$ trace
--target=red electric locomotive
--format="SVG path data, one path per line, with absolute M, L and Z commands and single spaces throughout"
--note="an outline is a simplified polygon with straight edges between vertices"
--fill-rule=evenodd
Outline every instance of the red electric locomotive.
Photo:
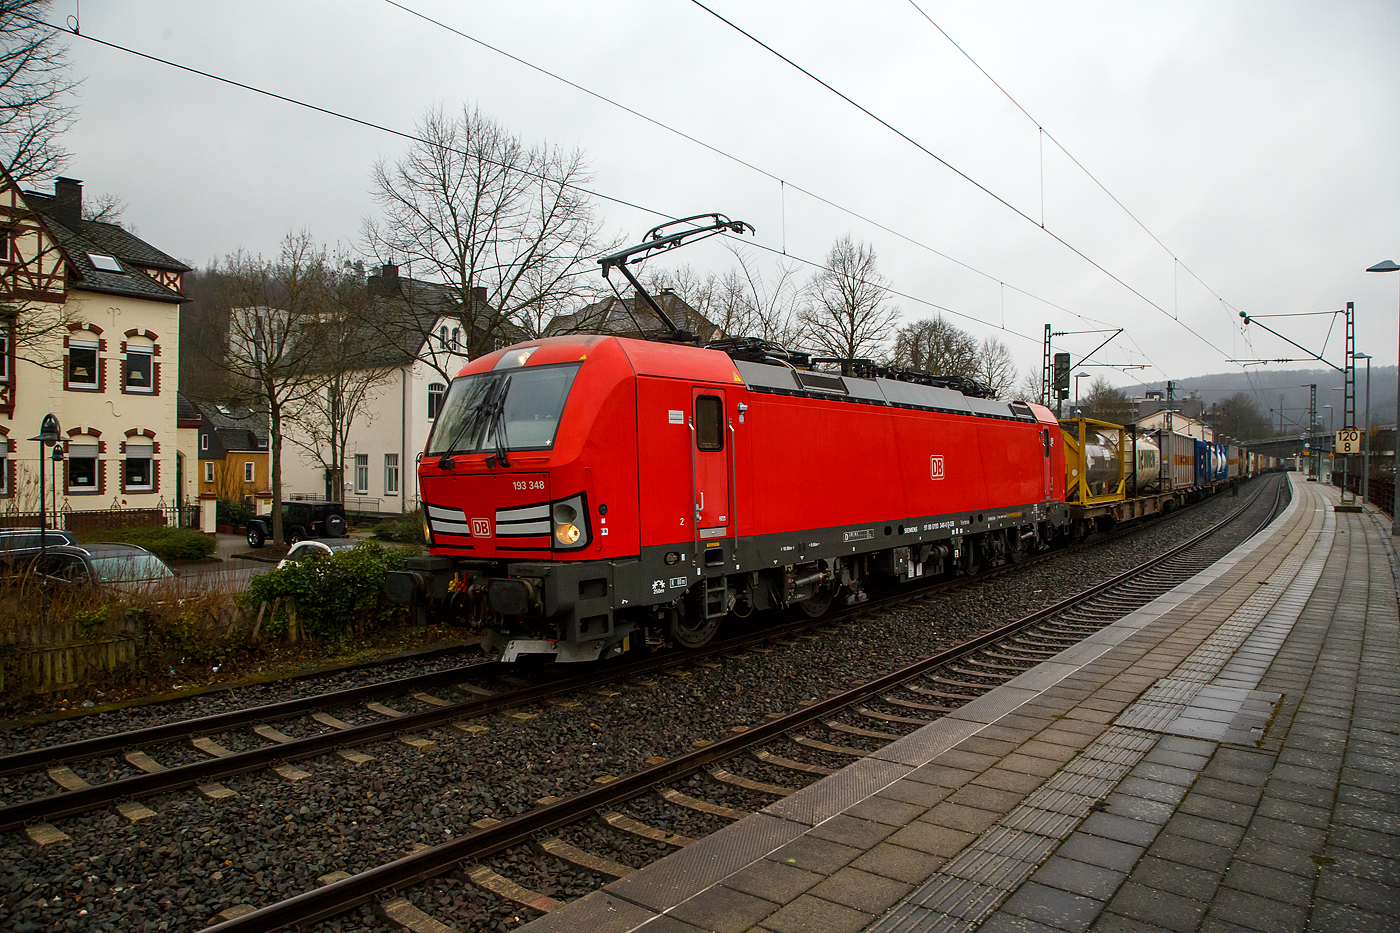
M 798 369 L 749 340 L 722 350 L 607 336 L 578 336 L 535 340 L 471 361 L 452 382 L 418 469 L 431 556 L 411 560 L 385 584 L 391 598 L 485 627 L 506 661 L 528 654 L 551 654 L 561 661 L 595 660 L 648 640 L 698 646 L 709 640 L 724 617 L 798 604 L 817 616 L 837 597 L 854 603 L 870 577 L 913 578 L 1013 559 L 1048 543 L 1069 518 L 1064 500 L 1064 454 L 1058 422 L 1044 406 L 991 400 L 937 385 L 846 369 L 842 375 Z

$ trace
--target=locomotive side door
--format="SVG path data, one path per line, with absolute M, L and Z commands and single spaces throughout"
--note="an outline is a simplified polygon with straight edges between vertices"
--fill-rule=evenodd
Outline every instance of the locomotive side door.
M 693 440 L 692 449 L 695 526 L 698 538 L 702 540 L 725 538 L 731 519 L 729 462 L 730 454 L 726 428 L 724 391 L 720 388 L 693 388 L 691 421 Z
M 1051 452 L 1051 435 L 1048 428 L 1041 427 L 1041 444 L 1043 448 L 1043 480 L 1045 501 L 1051 501 L 1053 497 L 1053 476 Z

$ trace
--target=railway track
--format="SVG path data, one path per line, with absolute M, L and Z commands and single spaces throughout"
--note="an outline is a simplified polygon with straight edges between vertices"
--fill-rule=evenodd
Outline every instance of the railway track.
M 1063 551 L 1052 551 L 970 577 L 923 584 L 815 620 L 804 617 L 714 642 L 702 649 L 598 667 L 571 676 L 562 668 L 534 668 L 539 684 L 522 683 L 513 665 L 485 662 L 342 690 L 0 756 L 0 778 L 31 773 L 30 787 L 61 788 L 58 793 L 43 794 L 0 806 L 0 831 L 37 826 L 65 816 L 112 807 L 133 823 L 155 814 L 139 800 L 192 787 L 210 799 L 222 799 L 227 790 L 216 782 L 244 772 L 272 768 L 291 781 L 311 777 L 294 763 L 333 752 L 356 764 L 370 759 L 354 748 L 387 739 L 423 748 L 422 732 L 449 724 L 471 733 L 473 721 L 498 712 L 546 702 L 632 678 L 641 678 L 749 650 L 866 612 L 916 601 L 940 592 L 985 581 L 1063 556 Z M 109 759 L 109 773 L 124 775 L 93 784 L 74 767 L 96 759 Z M 1159 519 L 1094 537 L 1074 547 L 1075 551 L 1125 535 L 1146 533 Z M 368 714 L 369 722 L 351 722 Z
M 535 849 L 560 863 L 559 873 L 609 880 L 637 867 L 604 854 L 590 853 L 563 839 L 569 827 L 584 821 L 600 824 L 653 848 L 675 849 L 694 841 L 662 825 L 638 819 L 636 802 L 656 794 L 666 805 L 691 809 L 723 822 L 743 817 L 747 809 L 686 794 L 701 775 L 709 786 L 752 798 L 774 800 L 836 768 L 789 758 L 764 748 L 782 740 L 832 762 L 852 761 L 990 690 L 1196 575 L 1229 550 L 1211 545 L 1221 531 L 1246 515 L 1252 499 L 1222 522 L 1170 552 L 1045 609 L 943 651 L 717 739 L 697 740 L 695 749 L 562 798 L 543 798 L 534 810 L 504 820 L 481 820 L 471 834 L 430 846 L 356 875 L 322 877 L 323 886 L 257 909 L 236 905 L 212 931 L 230 933 L 300 928 L 374 901 L 381 916 L 407 929 L 444 929 L 432 926 L 430 896 L 414 897 L 415 887 L 447 875 L 514 903 L 525 917 L 559 907 L 559 900 L 530 886 L 528 872 L 509 875 L 521 863 L 507 856 L 523 847 Z M 782 785 L 743 777 L 737 762 L 756 760 L 793 778 Z M 1283 507 L 1281 482 L 1261 529 Z M 727 642 L 713 653 L 755 649 L 757 639 L 744 647 Z M 705 664 L 694 654 L 675 660 L 676 664 Z M 637 678 L 657 672 L 640 668 L 622 676 Z M 805 733 L 816 725 L 823 729 L 821 740 Z M 841 624 L 840 615 L 824 624 Z

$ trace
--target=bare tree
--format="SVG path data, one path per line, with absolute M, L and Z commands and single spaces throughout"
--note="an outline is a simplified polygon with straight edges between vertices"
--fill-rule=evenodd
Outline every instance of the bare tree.
M 728 332 L 735 336 L 755 336 L 781 346 L 796 346 L 801 340 L 799 309 L 802 293 L 797 283 L 797 266 L 793 264 L 778 264 L 769 276 L 764 275 L 751 255 L 741 250 L 733 249 L 738 264 L 737 277 L 742 281 L 744 302 L 749 315 L 747 326 L 734 328 Z
M 459 116 L 449 118 L 440 107 L 430 110 L 417 125 L 418 142 L 394 165 L 382 160 L 373 167 L 374 196 L 384 214 L 382 220 L 367 219 L 362 229 L 367 251 L 383 262 L 404 265 L 410 276 L 420 276 L 452 289 L 469 357 L 479 356 L 502 338 L 535 335 L 568 304 L 596 289 L 583 273 L 595 271 L 594 257 L 606 248 L 592 206 L 579 187 L 590 180 L 582 153 L 542 145 L 529 148 L 482 112 L 464 107 Z M 473 300 L 476 288 L 485 288 L 486 301 Z
M 1042 374 L 1035 370 L 1028 370 L 1022 377 L 1013 394 L 1015 398 L 1021 401 L 1043 404 L 1042 391 Z
M 808 285 L 805 302 L 799 316 L 805 335 L 820 352 L 841 359 L 858 359 L 878 356 L 889 332 L 899 318 L 899 308 L 888 304 L 888 281 L 878 270 L 876 254 L 872 246 L 866 243 L 855 243 L 848 235 L 835 242 L 827 254 L 824 268 L 816 274 Z
M 326 350 L 310 337 L 311 329 L 332 304 L 334 270 L 324 248 L 318 247 L 307 232 L 286 236 L 278 260 L 272 261 L 240 251 L 229 256 L 223 265 L 225 306 L 228 320 L 227 343 L 221 364 L 245 394 L 269 415 L 273 540 L 282 544 L 282 455 L 285 414 L 318 390 L 318 382 L 310 376 L 321 367 Z
M 977 378 L 980 372 L 977 341 L 973 336 L 940 317 L 918 321 L 899 328 L 895 336 L 892 362 L 897 366 L 928 371 L 937 375 Z
M 1104 377 L 1096 377 L 1087 394 L 1079 403 L 1080 416 L 1120 425 L 1128 423 L 1130 413 L 1130 400 L 1125 392 L 1112 386 Z
M 996 338 L 989 335 L 983 339 L 978 352 L 978 367 L 976 378 L 993 389 L 996 397 L 1001 398 L 1009 393 L 1016 381 L 1017 371 L 1010 351 L 1005 344 Z
M 358 424 L 366 426 L 373 422 L 370 404 L 379 388 L 387 384 L 397 373 L 393 357 L 381 352 L 370 317 L 375 312 L 361 276 L 342 267 L 327 276 L 327 291 L 317 321 L 303 337 L 317 350 L 318 359 L 309 366 L 307 377 L 313 388 L 287 405 L 286 420 L 302 429 L 289 435 L 295 445 L 315 457 L 330 477 L 331 501 L 343 501 L 343 488 L 351 430 Z
M 0 0 L 0 158 L 12 177 L 20 182 L 53 176 L 64 167 L 70 155 L 58 144 L 58 138 L 73 122 L 73 110 L 67 101 L 76 84 L 70 79 L 66 47 L 60 39 L 58 31 L 42 23 L 50 12 L 51 0 Z

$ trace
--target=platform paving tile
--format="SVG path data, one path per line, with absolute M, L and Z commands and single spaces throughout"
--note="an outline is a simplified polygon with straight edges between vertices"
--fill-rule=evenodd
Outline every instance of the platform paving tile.
M 1284 933 L 1295 930 L 1303 931 L 1307 916 L 1307 909 L 1301 907 L 1255 894 L 1229 889 L 1220 889 L 1212 901 L 1208 913 L 1210 917 L 1215 918 L 1264 933 Z
M 1292 801 L 1311 806 L 1330 807 L 1336 797 L 1336 789 L 1302 784 L 1276 779 L 1269 782 L 1268 789 L 1268 799 Z M 1263 789 L 1259 788 L 1259 800 L 1263 799 Z M 1238 787 L 1242 785 L 1232 785 Z
M 1350 804 L 1342 804 L 1337 807 L 1336 823 L 1391 835 L 1400 835 L 1400 812 L 1382 810 Z
M 978 772 L 931 763 L 917 768 L 906 775 L 906 780 L 929 784 L 950 789 L 957 789 L 978 776 Z
M 1096 812 L 1089 816 L 1081 825 L 1081 831 L 1094 835 L 1144 847 L 1150 844 L 1161 829 L 1161 824 L 1121 816 L 1103 812 Z
M 878 822 L 889 826 L 898 827 L 906 825 L 927 811 L 929 807 L 887 797 L 882 794 L 877 794 L 845 810 L 846 816 Z
M 1132 876 L 1136 882 L 1149 888 L 1165 891 L 1203 902 L 1208 901 L 1214 894 L 1221 881 L 1222 873 L 1158 857 L 1148 853 L 1133 869 Z
M 1122 817 L 1163 825 L 1174 811 L 1171 805 L 1115 792 L 1109 795 L 1098 808 L 1103 812 Z
M 1179 809 L 1182 813 L 1243 827 L 1247 827 L 1257 809 L 1254 805 L 1211 795 L 1200 791 L 1198 782 L 1183 800 Z
M 977 809 L 1005 813 L 1014 808 L 1024 797 L 1023 793 L 982 785 L 978 780 L 966 785 L 947 798 L 947 803 L 977 808 Z
M 909 780 L 904 780 L 883 788 L 876 797 L 918 805 L 926 810 L 950 795 L 955 788 Z
M 1256 837 L 1252 838 L 1247 836 L 1236 851 L 1235 856 L 1237 860 L 1265 866 L 1311 879 L 1317 875 L 1318 864 L 1312 857 L 1314 853 L 1290 846 L 1273 844 Z
M 1327 833 L 1326 829 L 1304 826 L 1280 820 L 1257 816 L 1251 823 L 1248 829 L 1248 835 L 1272 844 L 1285 845 L 1304 849 L 1308 851 L 1320 851 L 1326 841 Z
M 723 880 L 723 886 L 768 900 L 777 904 L 788 903 L 823 880 L 823 875 L 767 859 L 759 859 Z
M 1004 818 L 998 825 L 1009 829 L 1058 840 L 1067 836 L 1079 822 L 1080 817 L 1042 809 L 1035 807 L 1023 806 L 1015 809 Z
M 1368 911 L 1378 913 L 1400 914 L 1400 888 L 1335 871 L 1333 866 L 1323 867 L 1319 873 L 1314 897 L 1346 904 Z
M 914 849 L 933 855 L 953 857 L 975 838 L 972 834 L 924 822 L 916 822 L 894 833 L 887 841 L 892 844 Z
M 827 820 L 813 828 L 808 834 L 814 837 L 854 847 L 863 851 L 868 849 L 896 831 L 896 827 L 883 823 L 862 819 L 846 814 L 842 814 Z
M 1257 815 L 1311 827 L 1325 829 L 1331 821 L 1332 813 L 1331 808 L 1311 805 L 1286 799 L 1267 793 L 1257 809 Z
M 912 883 L 924 881 L 947 862 L 947 858 L 885 842 L 874 847 L 851 863 L 851 867 L 897 880 Z
M 1324 850 L 1323 857 L 1332 859 L 1331 868 L 1336 871 L 1383 884 L 1400 889 L 1400 859 L 1370 855 L 1330 845 Z
M 668 915 L 684 922 L 715 933 L 742 933 L 780 909 L 778 904 L 766 899 L 722 886 L 715 886 L 705 890 L 668 911 Z
M 1154 841 L 1148 852 L 1153 856 L 1205 869 L 1223 872 L 1228 866 L 1232 853 L 1229 848 L 1178 835 L 1169 831 L 1163 831 Z
M 911 903 L 960 920 L 979 921 L 990 913 L 1007 893 L 1002 889 L 965 879 L 950 876 L 938 875 L 926 884 L 916 889 L 910 897 Z
M 1168 891 L 1157 889 L 1130 879 L 1118 891 L 1109 903 L 1109 908 L 1113 913 L 1141 921 L 1155 924 L 1178 933 L 1193 933 L 1208 910 L 1208 903 Z
M 1144 851 L 1143 847 L 1079 832 L 1075 832 L 1055 852 L 1061 856 L 1119 871 L 1129 871 Z
M 999 812 L 960 805 L 949 801 L 944 801 L 930 810 L 919 820 L 974 834 L 979 834 L 997 822 L 1003 816 Z
M 1304 907 L 1311 902 L 1314 885 L 1312 878 L 1237 859 L 1232 862 L 1221 883 L 1225 887 Z
M 1036 883 L 1107 902 L 1126 878 L 1126 873 L 1113 870 L 1063 857 L 1057 854 L 1045 861 L 1031 876 Z
M 863 850 L 807 835 L 803 835 L 766 856 L 770 860 L 820 874 L 828 875 L 843 867 L 861 854 Z
M 1310 918 L 1309 929 L 1318 933 L 1394 933 L 1396 920 L 1393 911 L 1387 915 L 1381 915 L 1362 910 L 1350 905 L 1320 899 L 1315 902 Z
M 1174 805 L 1184 797 L 1188 788 L 1183 785 L 1162 783 L 1147 777 L 1130 776 L 1118 783 L 1117 789 L 1120 793 L 1168 803 Z
M 1247 827 L 1206 818 L 1183 812 L 1179 809 L 1166 824 L 1167 831 L 1179 836 L 1233 849 L 1244 837 L 1247 831 Z M 1250 827 L 1257 823 L 1257 816 L 1255 821 L 1251 821 Z
M 876 919 L 875 915 L 815 897 L 808 892 L 765 918 L 760 928 L 775 933 L 809 933 L 820 930 L 824 933 L 855 933 L 864 929 Z
M 960 742 L 958 746 L 937 756 L 932 761 L 930 765 L 963 770 L 974 774 L 979 773 L 998 763 L 998 756 L 990 754 L 981 754 L 965 751 Z
M 901 901 L 915 886 L 913 882 L 903 882 L 853 868 L 848 866 L 815 887 L 809 892 L 814 896 L 870 914 L 879 915 Z

